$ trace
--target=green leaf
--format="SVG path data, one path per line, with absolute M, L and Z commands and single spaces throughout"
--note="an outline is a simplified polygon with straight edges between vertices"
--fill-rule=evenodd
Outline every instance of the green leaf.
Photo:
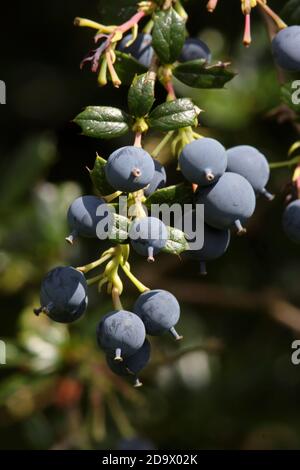
M 154 27 L 152 33 L 152 45 L 161 62 L 165 64 L 171 64 L 177 59 L 181 52 L 185 39 L 185 22 L 172 7 L 165 11 L 160 11 L 154 15 Z
M 162 251 L 168 253 L 178 255 L 183 252 L 189 249 L 189 246 L 187 240 L 186 240 L 184 232 L 176 228 L 171 227 L 167 227 L 168 231 L 168 240 L 165 246 Z
M 299 0 L 289 0 L 284 7 L 280 15 L 288 24 L 293 25 L 299 25 L 300 23 L 300 5 Z
M 155 100 L 154 88 L 155 86 L 155 80 L 152 73 L 149 72 L 142 75 L 136 76 L 133 81 L 128 94 L 128 102 L 129 110 L 132 115 L 136 117 L 142 117 L 148 114 L 148 113 L 152 107 Z
M 223 88 L 226 83 L 234 78 L 236 74 L 226 68 L 228 64 L 219 63 L 211 66 L 210 65 L 206 66 L 204 60 L 200 59 L 179 64 L 173 71 L 175 77 L 184 84 L 194 88 L 201 88 L 205 89 L 210 88 Z
M 154 109 L 150 114 L 147 120 L 149 126 L 156 130 L 164 132 L 190 126 L 197 126 L 198 122 L 198 118 L 197 117 L 200 111 L 192 102 L 189 98 L 182 98 L 172 101 L 163 103 Z
M 73 121 L 81 127 L 84 135 L 96 138 L 108 139 L 121 136 L 127 133 L 130 129 L 131 119 L 128 115 L 121 110 L 117 108 L 101 106 L 89 106 L 75 118 Z
M 295 81 L 293 82 L 289 82 L 285 84 L 281 87 L 281 98 L 283 102 L 287 104 L 290 108 L 298 114 L 300 115 L 300 81 Z M 292 84 L 298 84 L 297 87 Z
M 129 85 L 131 84 L 135 76 L 135 75 L 139 75 L 145 73 L 148 69 L 145 67 L 129 54 L 124 53 L 116 50 L 116 61 L 114 65 L 116 71 L 122 83 L 122 84 Z
M 91 170 L 89 170 L 91 179 L 96 190 L 99 195 L 104 196 L 115 193 L 115 189 L 110 186 L 106 179 L 105 172 L 106 160 L 101 157 L 98 154 L 95 161 L 94 168 Z
M 167 203 L 165 204 L 171 205 L 175 203 L 183 204 L 185 203 L 192 202 L 193 198 L 193 193 L 192 186 L 184 183 L 179 183 L 181 184 L 171 186 L 164 188 L 158 190 L 154 193 L 147 199 L 145 203 L 146 207 L 150 207 L 152 203 L 153 204 L 162 204 Z

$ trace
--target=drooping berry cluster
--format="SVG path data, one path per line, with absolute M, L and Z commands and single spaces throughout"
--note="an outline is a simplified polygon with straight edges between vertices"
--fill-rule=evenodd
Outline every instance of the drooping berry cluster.
M 41 307 L 35 310 L 36 314 L 44 313 L 57 322 L 70 323 L 82 317 L 88 305 L 87 285 L 98 284 L 99 291 L 105 285 L 113 303 L 113 309 L 100 320 L 97 330 L 97 342 L 105 353 L 108 366 L 116 375 L 133 377 L 135 386 L 142 385 L 137 375 L 149 363 L 151 348 L 148 336 L 159 336 L 169 331 L 177 341 L 182 338 L 175 329 L 180 317 L 180 307 L 174 295 L 164 290 L 150 290 L 133 275 L 129 262 L 130 246 L 138 254 L 152 262 L 161 250 L 178 255 L 182 253 L 200 262 L 201 272 L 206 273 L 205 262 L 222 256 L 229 246 L 232 228 L 240 234 L 246 231 L 244 226 L 255 210 L 257 197 L 262 195 L 271 201 L 273 197 L 266 188 L 270 175 L 267 159 L 260 151 L 250 145 L 240 145 L 227 150 L 215 139 L 203 136 L 194 130 L 198 125 L 199 108 L 188 98 L 176 98 L 173 76 L 186 85 L 197 88 L 221 88 L 236 75 L 222 61 L 211 65 L 212 55 L 208 46 L 198 38 L 187 38 L 185 23 L 187 16 L 179 0 L 140 2 L 136 13 L 123 24 L 107 26 L 81 18 L 76 19 L 76 25 L 90 27 L 97 30 L 95 40 L 98 45 L 82 62 L 91 62 L 93 72 L 97 72 L 99 85 L 104 86 L 110 81 L 117 88 L 123 83 L 130 85 L 128 96 L 128 111 L 102 106 L 89 106 L 74 119 L 86 136 L 104 139 L 119 137 L 130 131 L 135 133 L 134 143 L 117 149 L 105 160 L 98 156 L 90 175 L 99 196 L 87 195 L 76 199 L 70 206 L 67 216 L 71 234 L 65 239 L 72 245 L 78 237 L 94 238 L 111 241 L 111 246 L 97 260 L 82 267 L 58 267 L 49 272 L 42 283 L 40 298 Z M 289 27 L 268 7 L 265 0 L 242 0 L 242 10 L 246 19 L 244 41 L 247 46 L 251 43 L 250 24 L 250 9 L 259 5 L 274 21 L 280 31 L 273 39 L 272 48 L 276 63 L 287 70 L 300 71 L 299 26 Z M 182 217 L 192 227 L 197 225 L 197 206 L 204 206 L 203 243 L 198 249 L 193 246 L 193 229 L 190 234 L 176 227 L 170 227 L 157 215 L 146 213 L 153 203 L 163 203 L 170 207 L 176 202 L 182 207 L 187 200 L 192 207 Z M 165 169 L 158 157 L 168 141 L 185 181 L 177 186 L 166 187 L 167 177 Z M 300 205 L 298 200 L 288 206 L 284 215 L 284 227 L 290 238 L 300 242 Z M 123 290 L 120 269 L 141 293 L 131 311 L 125 310 L 120 299 Z M 142 146 L 142 140 L 149 129 L 166 134 L 151 155 Z M 163 86 L 167 93 L 165 102 L 154 106 L 156 85 Z M 121 195 L 126 195 L 128 206 L 124 215 L 116 214 L 115 206 L 121 207 Z M 104 272 L 86 280 L 85 274 L 104 265 Z M 213 12 L 218 0 L 210 0 L 207 9 Z M 147 16 L 149 20 L 139 32 L 140 24 Z

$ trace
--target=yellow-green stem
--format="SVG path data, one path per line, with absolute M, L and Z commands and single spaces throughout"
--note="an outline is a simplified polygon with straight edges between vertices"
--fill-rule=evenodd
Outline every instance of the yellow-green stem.
M 151 153 L 154 158 L 156 158 L 165 146 L 169 141 L 173 135 L 175 131 L 171 131 L 166 134 L 166 135 L 156 147 Z
M 126 275 L 135 286 L 141 293 L 143 293 L 150 290 L 150 289 L 141 283 L 131 272 L 126 265 L 121 264 L 121 267 Z

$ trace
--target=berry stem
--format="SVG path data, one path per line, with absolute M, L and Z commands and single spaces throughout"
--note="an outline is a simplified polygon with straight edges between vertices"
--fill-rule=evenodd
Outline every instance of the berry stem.
M 297 156 L 287 161 L 283 161 L 274 163 L 270 163 L 269 166 L 271 170 L 274 169 L 280 168 L 294 166 L 292 165 L 297 165 L 300 161 L 300 156 Z
M 136 147 L 142 148 L 142 133 L 140 132 L 136 132 L 135 136 L 134 145 Z
M 113 253 L 110 249 L 109 251 L 105 253 L 97 260 L 91 263 L 81 267 L 77 267 L 76 269 L 81 272 L 83 273 L 87 273 L 92 270 L 101 265 L 107 261 L 112 257 Z
M 126 275 L 139 291 L 142 293 L 149 291 L 150 289 L 141 283 L 131 272 L 128 263 L 124 264 L 121 264 L 121 267 Z
M 113 305 L 116 311 L 117 310 L 123 310 L 123 307 L 120 298 L 119 292 L 117 288 L 115 287 L 113 287 L 111 292 Z
M 87 280 L 87 285 L 90 286 L 97 283 L 103 279 L 103 274 L 96 276 Z
M 263 0 L 257 0 L 258 5 L 259 3 L 260 8 L 264 10 L 273 20 L 275 22 L 279 29 L 283 29 L 287 27 L 288 25 L 265 3 L 264 2 Z
M 166 92 L 167 91 L 168 93 L 166 101 L 171 101 L 176 100 L 176 96 L 173 84 L 171 80 L 170 80 L 165 83 Z
M 165 136 L 155 148 L 151 153 L 153 158 L 157 158 L 159 154 L 169 141 L 173 135 L 175 131 L 169 131 Z

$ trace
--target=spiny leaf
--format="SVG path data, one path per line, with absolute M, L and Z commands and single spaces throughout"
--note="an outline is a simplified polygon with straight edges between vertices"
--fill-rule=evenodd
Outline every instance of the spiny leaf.
M 215 88 L 223 88 L 226 83 L 234 78 L 236 74 L 233 72 L 227 69 L 228 64 L 219 63 L 211 66 L 205 65 L 205 61 L 201 59 L 179 64 L 173 71 L 174 76 L 183 83 L 191 87 L 204 89 Z
M 154 15 L 154 26 L 152 34 L 152 44 L 155 51 L 162 63 L 167 64 L 173 63 L 179 56 L 184 44 L 185 36 L 185 22 L 172 7 L 165 11 L 160 11 Z
M 157 106 L 150 114 L 147 120 L 149 126 L 156 130 L 165 132 L 178 129 L 184 127 L 193 126 L 197 126 L 198 122 L 198 115 L 200 111 L 192 102 L 189 98 L 182 98 L 176 100 L 170 101 Z
M 118 137 L 124 135 L 129 131 L 131 123 L 131 117 L 118 108 L 102 106 L 89 106 L 75 118 L 74 122 L 80 126 L 84 135 L 96 138 L 108 139 Z

